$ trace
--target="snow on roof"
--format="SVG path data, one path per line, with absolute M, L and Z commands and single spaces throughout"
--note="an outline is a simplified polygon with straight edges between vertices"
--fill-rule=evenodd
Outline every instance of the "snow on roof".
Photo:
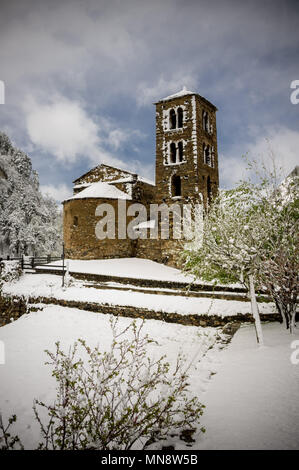
M 176 93 L 168 96 L 160 100 L 160 101 L 164 101 L 179 97 L 185 96 L 186 95 L 195 94 L 195 93 L 186 89 L 186 87 L 183 87 L 183 89 Z
M 109 181 L 109 184 L 122 183 L 132 183 L 134 182 L 134 178 L 130 177 L 126 177 L 128 178 L 122 178 L 115 180 Z M 137 179 L 138 181 L 143 182 L 150 185 L 155 186 L 155 184 L 154 182 L 143 177 L 141 177 L 137 175 Z M 131 175 L 134 176 L 134 174 Z
M 74 187 L 72 188 L 77 189 L 84 188 L 88 187 L 93 183 L 83 183 L 79 184 L 74 185 Z
M 146 228 L 154 228 L 156 223 L 154 219 L 151 220 L 147 221 L 146 221 L 139 224 L 135 226 L 134 225 L 134 230 L 137 230 Z
M 95 182 L 85 189 L 67 200 L 67 201 L 75 199 L 97 198 L 112 199 L 126 199 L 131 200 L 131 198 L 128 194 L 105 182 Z

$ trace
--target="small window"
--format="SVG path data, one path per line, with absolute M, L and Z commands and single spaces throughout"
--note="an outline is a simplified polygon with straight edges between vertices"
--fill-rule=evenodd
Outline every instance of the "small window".
M 176 163 L 176 146 L 174 142 L 173 141 L 170 145 L 170 163 Z
M 181 180 L 180 176 L 176 175 L 175 174 L 172 178 L 172 196 L 175 197 L 181 196 Z
M 182 108 L 178 108 L 177 112 L 178 120 L 178 128 L 182 128 L 183 126 L 183 110 Z
M 211 155 L 210 146 L 204 144 L 203 148 L 204 158 L 204 163 L 210 166 L 211 166 Z
M 212 199 L 212 194 L 211 183 L 210 178 L 208 175 L 207 182 L 207 194 L 208 204 L 210 204 Z
M 203 129 L 208 132 L 209 132 L 210 128 L 209 130 L 209 117 L 207 112 L 205 111 L 203 111 Z
M 178 144 L 178 150 L 179 158 L 179 162 L 182 162 L 183 160 L 183 143 L 181 140 Z
M 174 109 L 171 109 L 169 115 L 169 125 L 170 129 L 176 129 L 176 114 Z
M 74 216 L 73 219 L 73 225 L 77 227 L 78 225 L 78 216 Z

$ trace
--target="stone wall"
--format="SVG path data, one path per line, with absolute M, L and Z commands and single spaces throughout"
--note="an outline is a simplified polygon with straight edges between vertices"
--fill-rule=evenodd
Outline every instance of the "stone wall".
M 17 319 L 24 314 L 28 312 L 26 301 L 21 297 L 4 297 L 0 295 L 0 327 L 10 323 L 12 321 Z
M 153 319 L 163 321 L 170 323 L 176 323 L 184 325 L 200 326 L 205 327 L 221 327 L 229 323 L 234 323 L 255 322 L 251 314 L 239 314 L 231 316 L 222 317 L 220 311 L 218 315 L 201 315 L 195 314 L 183 315 L 176 313 L 171 313 L 130 306 L 121 306 L 105 304 L 101 304 L 90 302 L 72 301 L 68 301 L 60 299 L 44 297 L 38 298 L 29 298 L 30 303 L 54 304 L 66 307 L 75 308 L 96 313 L 109 314 L 116 316 L 122 316 L 132 318 Z M 272 314 L 264 314 L 260 315 L 262 321 L 280 321 L 281 318 L 279 314 L 274 313 Z
M 75 199 L 64 202 L 64 229 L 65 257 L 72 259 L 94 259 L 117 258 L 129 257 L 133 256 L 134 243 L 129 238 L 121 239 L 118 238 L 118 200 L 114 199 Z M 115 214 L 115 239 L 107 238 L 100 241 L 96 236 L 96 224 L 101 219 L 95 216 L 96 207 L 100 204 L 108 204 L 113 207 Z M 127 209 L 128 201 L 122 201 Z

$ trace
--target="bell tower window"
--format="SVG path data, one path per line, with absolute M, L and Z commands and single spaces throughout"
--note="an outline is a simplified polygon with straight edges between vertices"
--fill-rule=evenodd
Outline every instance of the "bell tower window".
M 209 145 L 207 145 L 203 144 L 203 151 L 204 163 L 210 166 L 212 166 L 211 155 L 211 149 Z
M 178 128 L 182 128 L 183 126 L 183 109 L 179 107 L 177 111 L 178 123 Z
M 174 109 L 171 109 L 169 115 L 169 128 L 172 129 L 176 129 L 176 123 L 177 125 L 176 121 L 177 121 L 176 117 L 176 113 Z
M 183 160 L 183 143 L 181 140 L 178 144 L 178 150 L 179 162 L 182 162 Z
M 203 129 L 208 132 L 210 131 L 209 121 L 209 117 L 207 112 L 205 111 L 203 111 Z
M 176 146 L 174 142 L 173 141 L 170 145 L 170 163 L 176 163 Z

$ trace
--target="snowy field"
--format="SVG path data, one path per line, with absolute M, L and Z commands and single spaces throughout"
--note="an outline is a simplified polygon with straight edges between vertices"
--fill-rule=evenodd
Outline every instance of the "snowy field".
M 182 315 L 191 314 L 224 316 L 250 313 L 250 302 L 246 302 L 234 300 L 231 301 L 219 299 L 203 298 L 195 298 L 183 296 L 160 295 L 126 291 L 121 291 L 114 289 L 98 289 L 90 287 L 84 287 L 84 282 L 80 281 L 75 281 L 73 286 L 64 290 L 61 286 L 61 276 L 42 274 L 25 274 L 17 282 L 5 285 L 4 292 L 11 294 L 37 297 L 41 296 L 50 297 L 54 297 L 58 299 L 79 301 L 86 302 L 108 303 L 112 305 L 131 306 L 172 313 L 178 313 Z M 273 303 L 259 303 L 260 313 L 273 313 L 276 311 Z
M 112 338 L 108 315 L 97 314 L 69 308 L 56 306 L 48 306 L 41 312 L 31 313 L 23 316 L 15 322 L 0 328 L 0 341 L 4 341 L 6 357 L 5 365 L 0 365 L 0 408 L 6 417 L 15 412 L 19 418 L 15 428 L 21 438 L 25 448 L 34 448 L 39 442 L 39 428 L 33 418 L 32 405 L 33 399 L 37 398 L 46 402 L 52 402 L 55 396 L 55 383 L 51 376 L 51 369 L 43 364 L 48 359 L 43 350 L 48 349 L 53 351 L 55 341 L 59 340 L 65 351 L 77 338 L 84 338 L 90 346 L 100 345 L 104 349 L 108 348 Z M 159 357 L 166 354 L 169 362 L 174 365 L 179 351 L 186 355 L 186 364 L 191 380 L 191 390 L 193 394 L 201 395 L 206 389 L 209 378 L 214 369 L 215 357 L 219 346 L 215 342 L 220 330 L 215 328 L 202 328 L 165 323 L 154 320 L 146 320 L 143 331 L 159 343 L 148 348 L 148 354 L 152 357 Z M 121 329 L 132 322 L 129 318 L 119 318 L 119 324 Z
M 243 325 L 234 337 L 229 347 L 221 353 L 221 366 L 211 382 L 203 401 L 207 407 L 201 422 L 207 427 L 207 433 L 198 445 L 198 449 L 256 449 L 299 450 L 299 364 L 295 365 L 291 363 L 290 356 L 296 351 L 291 348 L 291 342 L 297 340 L 297 348 L 299 352 L 299 328 L 295 334 L 291 335 L 277 323 L 263 325 L 265 348 L 257 348 L 253 325 L 247 326 Z
M 197 435 L 193 449 L 245 449 L 249 448 L 270 449 L 299 449 L 299 365 L 292 365 L 290 361 L 291 350 L 290 345 L 292 340 L 299 339 L 299 334 L 291 336 L 277 323 L 263 325 L 266 347 L 258 349 L 256 345 L 254 327 L 245 325 L 236 334 L 227 348 L 223 349 L 215 339 L 220 330 L 213 328 L 203 328 L 170 324 L 154 320 L 147 320 L 143 330 L 157 341 L 159 345 L 151 345 L 148 353 L 155 357 L 165 354 L 172 365 L 180 351 L 187 357 L 186 365 L 189 369 L 191 389 L 207 407 L 202 418 L 202 424 L 208 429 L 205 435 Z M 33 419 L 32 402 L 35 397 L 51 403 L 55 392 L 55 383 L 50 375 L 50 367 L 44 365 L 46 358 L 44 349 L 54 350 L 54 341 L 60 340 L 65 350 L 78 338 L 83 337 L 91 347 L 99 343 L 104 350 L 110 345 L 111 335 L 108 316 L 56 306 L 48 306 L 41 312 L 31 313 L 0 329 L 0 340 L 5 343 L 6 363 L 0 366 L 0 407 L 6 416 L 15 412 L 19 418 L 15 428 L 19 434 L 26 448 L 35 448 L 39 439 L 39 429 Z M 175 445 L 176 449 L 190 448 L 183 442 L 175 438 L 167 443 Z M 130 319 L 120 318 L 120 327 L 128 325 Z

